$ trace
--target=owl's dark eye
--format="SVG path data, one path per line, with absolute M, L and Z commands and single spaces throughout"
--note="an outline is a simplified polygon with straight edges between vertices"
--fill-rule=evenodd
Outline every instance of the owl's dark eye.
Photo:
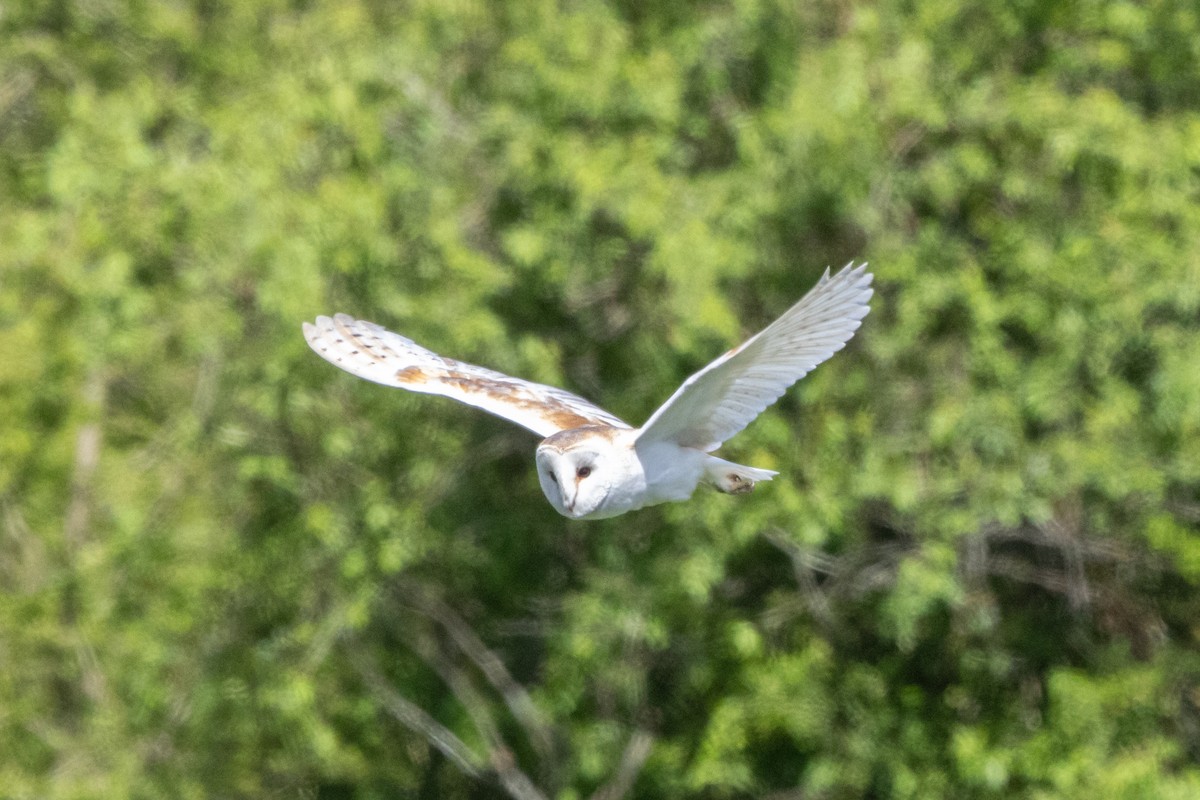
M 578 467 L 577 473 L 577 477 L 581 479 L 587 478 L 591 473 L 593 469 L 589 466 Z
M 552 472 L 548 472 L 547 475 L 551 482 L 557 484 L 557 479 L 556 475 Z

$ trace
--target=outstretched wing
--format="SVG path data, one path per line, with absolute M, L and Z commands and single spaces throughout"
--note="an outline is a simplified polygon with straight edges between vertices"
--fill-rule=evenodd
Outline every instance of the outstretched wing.
M 408 339 L 371 322 L 356 320 L 344 313 L 333 317 L 319 316 L 315 324 L 303 323 L 305 338 L 314 351 L 335 365 L 355 375 L 377 383 L 423 393 L 442 395 L 479 408 L 523 426 L 544 437 L 560 431 L 587 425 L 602 425 L 629 428 L 623 421 L 576 395 L 554 387 L 530 382 L 480 367 L 441 357 Z
M 845 345 L 868 312 L 872 277 L 864 264 L 856 268 L 851 264 L 831 278 L 828 270 L 815 287 L 770 326 L 691 376 L 648 420 L 638 436 L 638 442 L 669 441 L 710 452 L 740 431 L 798 380 Z

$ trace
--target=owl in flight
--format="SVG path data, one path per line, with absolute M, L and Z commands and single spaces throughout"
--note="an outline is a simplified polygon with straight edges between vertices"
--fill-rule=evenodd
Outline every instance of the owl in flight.
M 558 512 L 572 519 L 603 519 L 654 504 L 688 499 L 702 481 L 732 495 L 751 491 L 757 481 L 770 480 L 777 472 L 731 463 L 710 454 L 776 401 L 790 386 L 845 345 L 869 310 L 872 275 L 853 263 L 831 277 L 828 270 L 812 290 L 767 328 L 689 377 L 638 429 L 574 394 L 440 356 L 376 324 L 339 314 L 302 324 L 306 341 L 318 355 L 352 374 L 380 384 L 452 398 L 517 423 L 544 437 L 535 454 L 542 492 Z

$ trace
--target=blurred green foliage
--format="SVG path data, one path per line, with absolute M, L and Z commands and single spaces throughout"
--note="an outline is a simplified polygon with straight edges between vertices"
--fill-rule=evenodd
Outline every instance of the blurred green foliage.
M 1191 0 L 1044 2 L 579 2 L 15 0 L 0 6 L 0 738 L 0 798 L 182 797 L 459 798 L 1194 798 L 1200 793 L 1200 11 Z M 726 448 L 730 458 L 783 472 L 748 498 L 701 493 L 692 501 L 586 525 L 558 518 L 537 489 L 529 434 L 451 402 L 382 389 L 338 372 L 306 350 L 299 322 L 338 310 L 379 321 L 442 353 L 580 392 L 637 425 L 690 373 L 792 304 L 828 265 L 870 259 L 880 288 L 861 334 Z

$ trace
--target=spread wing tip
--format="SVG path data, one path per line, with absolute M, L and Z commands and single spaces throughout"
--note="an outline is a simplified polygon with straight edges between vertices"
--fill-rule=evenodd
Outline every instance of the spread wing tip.
M 316 348 L 319 341 L 328 329 L 329 317 L 317 316 L 314 322 L 302 321 L 302 331 L 305 339 L 311 347 Z
M 309 345 L 316 349 L 324 337 L 335 332 L 334 320 L 328 316 L 318 315 L 313 322 L 306 321 L 302 322 L 302 331 L 305 338 Z
M 867 261 L 857 265 L 852 261 L 835 273 L 828 267 L 816 285 L 792 307 L 763 330 L 688 378 L 639 430 L 638 441 L 665 440 L 710 451 L 738 432 L 776 400 L 796 381 L 846 346 L 870 311 L 869 301 L 875 295 Z
M 848 316 L 853 319 L 860 320 L 870 311 L 869 302 L 874 295 L 875 290 L 872 286 L 874 277 L 873 273 L 867 271 L 868 263 L 864 262 L 857 266 L 852 261 L 835 276 L 834 280 L 842 279 L 845 285 L 844 289 L 836 290 L 846 301 L 851 307 L 848 311 Z
M 306 321 L 302 322 L 302 328 L 306 334 L 311 331 L 320 333 L 331 328 L 334 320 L 331 317 L 323 315 L 317 315 L 312 323 Z M 346 316 L 340 314 L 336 316 Z

